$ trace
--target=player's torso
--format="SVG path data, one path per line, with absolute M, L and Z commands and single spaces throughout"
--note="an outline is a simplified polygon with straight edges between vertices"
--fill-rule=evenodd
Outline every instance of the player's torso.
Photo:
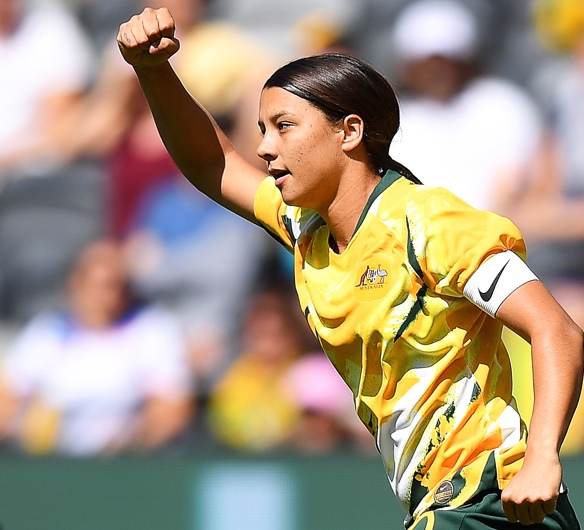
M 418 379 L 417 368 L 434 366 L 442 371 L 446 368 L 437 366 L 441 360 L 452 362 L 461 352 L 469 330 L 477 319 L 484 319 L 484 314 L 462 297 L 439 296 L 425 285 L 419 263 L 423 257 L 416 255 L 404 204 L 393 202 L 388 206 L 386 197 L 380 196 L 372 206 L 344 252 L 340 255 L 330 250 L 328 228 L 323 224 L 314 233 L 300 235 L 296 256 L 296 282 L 301 304 L 309 323 L 335 366 L 355 394 L 362 421 L 375 423 L 391 414 L 394 403 L 412 390 Z M 376 417 L 372 420 L 367 417 L 371 413 Z
M 409 498 L 415 483 L 423 493 L 418 501 L 438 488 L 453 463 L 446 456 L 456 454 L 456 469 L 478 461 L 477 478 L 482 473 L 488 452 L 502 443 L 498 429 L 489 439 L 485 420 L 504 414 L 510 394 L 510 380 L 498 376 L 497 366 L 507 358 L 500 346 L 501 325 L 462 296 L 438 294 L 425 283 L 420 263 L 429 257 L 417 252 L 415 228 L 409 222 L 416 212 L 406 194 L 403 201 L 384 202 L 385 196 L 378 197 L 345 250 L 340 256 L 330 249 L 328 228 L 323 224 L 312 233 L 299 236 L 296 252 L 296 283 L 301 304 L 310 325 L 341 376 L 353 391 L 357 413 L 376 438 L 391 483 L 400 498 Z M 520 422 L 515 414 L 508 425 L 515 431 Z M 477 480 L 467 480 L 468 491 L 474 491 Z

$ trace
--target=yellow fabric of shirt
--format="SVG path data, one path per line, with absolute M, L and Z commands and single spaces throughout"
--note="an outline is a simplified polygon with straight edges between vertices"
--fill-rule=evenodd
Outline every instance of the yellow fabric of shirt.
M 374 191 L 346 250 L 340 256 L 329 247 L 329 228 L 315 212 L 285 205 L 270 176 L 261 185 L 255 199 L 255 214 L 259 222 L 295 255 L 295 281 L 300 303 L 309 324 L 334 366 L 353 392 L 358 415 L 376 438 L 392 488 L 406 509 L 415 518 L 433 506 L 461 506 L 479 490 L 489 462 L 495 462 L 497 487 L 503 487 L 520 468 L 525 450 L 526 431 L 511 394 L 512 385 L 510 360 L 501 339 L 502 325 L 466 299 L 462 293 L 468 279 L 488 256 L 511 249 L 525 259 L 525 247 L 520 233 L 509 220 L 489 212 L 476 210 L 444 189 L 417 185 L 389 171 Z

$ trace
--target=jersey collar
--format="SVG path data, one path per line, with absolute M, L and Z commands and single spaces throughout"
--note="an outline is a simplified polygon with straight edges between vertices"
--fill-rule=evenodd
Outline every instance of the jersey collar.
M 366 216 L 374 201 L 387 189 L 395 182 L 403 176 L 392 170 L 387 170 L 385 174 L 382 176 L 380 181 L 374 189 L 369 198 L 363 210 L 353 233 L 353 237 L 362 224 Z

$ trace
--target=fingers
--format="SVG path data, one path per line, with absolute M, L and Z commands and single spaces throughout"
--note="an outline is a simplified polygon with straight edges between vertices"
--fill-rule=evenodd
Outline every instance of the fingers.
M 156 16 L 158 21 L 158 25 L 161 36 L 170 38 L 174 38 L 175 27 L 175 23 L 173 18 L 170 12 L 166 8 L 162 8 L 156 11 Z
M 510 502 L 503 502 L 503 510 L 508 520 L 513 523 L 518 522 L 524 525 L 528 525 L 540 523 L 544 520 L 545 516 L 554 513 L 556 506 L 556 499 L 551 499 L 551 500 L 532 503 L 527 503 L 517 504 Z
M 178 47 L 178 41 L 174 40 L 175 25 L 174 20 L 168 9 L 162 8 L 155 10 L 151 8 L 147 8 L 139 15 L 135 15 L 127 22 L 121 25 L 117 38 L 119 46 L 126 58 L 131 58 L 136 51 L 156 54 L 162 51 L 167 51 L 172 54 Z
M 539 523 L 543 521 L 546 515 L 546 514 L 541 503 L 537 503 L 528 507 L 527 512 L 524 517 L 519 519 L 522 524 L 528 524 Z
M 135 37 L 140 39 L 141 46 L 153 46 L 157 49 L 163 37 L 173 38 L 174 34 L 174 22 L 171 15 L 165 7 L 158 10 L 147 8 L 143 13 L 143 15 L 136 25 L 136 30 Z
M 519 521 L 517 513 L 516 514 L 515 504 L 507 502 L 502 502 L 502 505 L 504 513 L 507 518 L 510 522 L 514 523 Z
M 551 514 L 556 510 L 557 502 L 557 497 L 544 502 L 543 503 L 543 508 L 546 515 L 550 515 Z
M 135 15 L 126 23 L 120 27 L 120 35 L 125 46 L 132 47 L 138 47 L 144 50 L 149 49 L 150 45 L 159 42 L 162 37 L 162 33 L 156 11 L 151 8 L 147 8 L 139 15 Z M 164 31 L 168 32 L 168 27 L 166 26 Z

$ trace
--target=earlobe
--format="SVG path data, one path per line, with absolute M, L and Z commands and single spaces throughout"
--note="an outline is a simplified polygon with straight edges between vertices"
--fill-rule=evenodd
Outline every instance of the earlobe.
M 364 132 L 364 123 L 361 117 L 355 114 L 350 114 L 343 119 L 343 130 L 344 134 L 343 138 L 342 147 L 343 151 L 351 151 L 361 144 Z

